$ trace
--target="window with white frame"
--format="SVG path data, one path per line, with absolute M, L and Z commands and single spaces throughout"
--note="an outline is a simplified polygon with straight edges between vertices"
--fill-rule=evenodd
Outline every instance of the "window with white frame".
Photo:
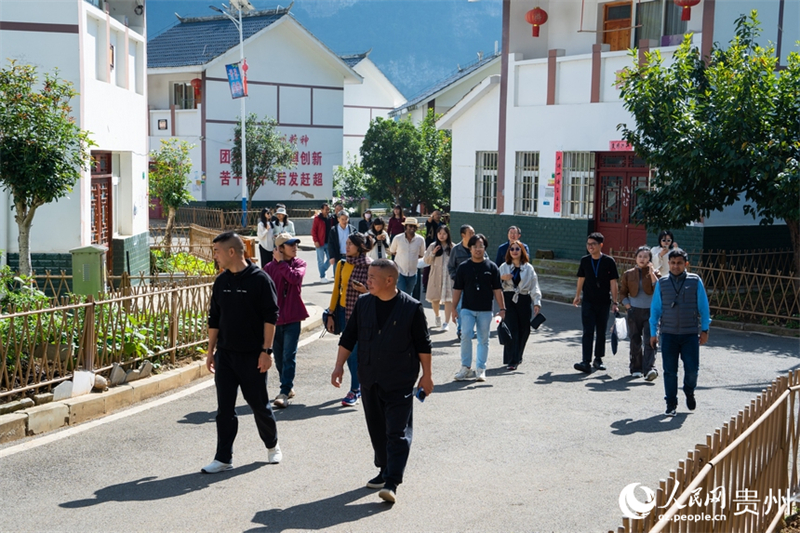
M 497 185 L 498 153 L 496 152 L 476 152 L 475 206 L 475 212 L 491 212 L 496 211 L 497 205 Z
M 173 85 L 173 103 L 177 109 L 195 109 L 196 106 L 194 90 L 190 83 L 185 83 L 175 82 Z
M 516 152 L 515 179 L 515 214 L 530 215 L 536 215 L 538 211 L 539 164 L 539 152 Z
M 643 39 L 656 41 L 659 46 L 677 45 L 682 41 L 687 28 L 687 23 L 681 20 L 681 7 L 675 4 L 673 0 L 643 0 L 636 4 L 636 25 L 634 47 Z
M 562 179 L 562 216 L 574 218 L 584 218 L 588 219 L 593 217 L 595 180 L 595 152 L 563 152 Z

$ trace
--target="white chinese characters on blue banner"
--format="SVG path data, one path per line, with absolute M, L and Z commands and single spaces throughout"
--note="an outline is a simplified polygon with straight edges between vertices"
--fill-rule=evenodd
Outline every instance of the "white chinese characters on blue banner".
M 234 99 L 241 98 L 247 96 L 246 90 L 241 73 L 240 69 L 238 64 L 226 65 L 226 70 L 232 97 Z

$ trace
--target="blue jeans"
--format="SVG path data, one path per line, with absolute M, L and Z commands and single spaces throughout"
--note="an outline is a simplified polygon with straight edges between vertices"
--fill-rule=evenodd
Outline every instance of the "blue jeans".
M 457 315 L 456 324 L 457 322 L 457 332 L 460 336 L 461 332 L 461 328 L 462 324 L 461 319 L 461 315 L 463 296 L 462 294 L 462 298 L 460 298 L 458 303 L 456 307 Z
M 350 391 L 356 391 L 360 390 L 360 383 L 358 377 L 358 362 L 357 353 L 358 345 L 356 344 L 347 360 L 347 364 L 351 377 L 351 384 Z M 345 309 L 342 307 L 338 307 L 339 319 L 344 329 L 345 319 Z
M 276 368 L 281 382 L 280 392 L 287 395 L 292 390 L 296 367 L 296 357 L 298 342 L 301 330 L 301 322 L 294 322 L 292 323 L 276 326 L 273 346 Z
M 678 389 L 677 375 L 678 371 L 678 357 L 683 361 L 684 375 L 683 390 L 687 396 L 693 396 L 696 387 L 699 367 L 699 337 L 697 333 L 687 334 L 676 334 L 662 333 L 662 343 L 661 347 L 664 376 L 665 398 L 667 405 L 674 406 L 678 403 L 677 395 Z
M 320 279 L 324 279 L 326 276 L 327 269 L 331 266 L 328 255 L 328 250 L 326 245 L 316 248 L 316 254 Z
M 489 333 L 492 317 L 492 311 L 475 311 L 467 309 L 463 309 L 458 313 L 462 320 L 461 359 L 462 365 L 471 369 L 472 363 L 472 342 L 473 330 L 477 327 L 477 347 L 476 370 L 485 370 L 488 357 Z
M 402 291 L 409 295 L 411 295 L 413 291 L 416 284 L 417 278 L 416 272 L 414 275 L 408 276 L 400 274 L 398 278 L 397 285 L 398 290 Z

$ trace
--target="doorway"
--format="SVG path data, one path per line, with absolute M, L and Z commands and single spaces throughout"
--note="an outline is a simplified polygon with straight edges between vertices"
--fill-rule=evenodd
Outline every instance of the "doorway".
M 92 152 L 93 164 L 91 171 L 91 243 L 103 245 L 107 247 L 106 259 L 108 271 L 112 272 L 112 252 L 111 248 L 112 232 L 112 165 L 110 152 Z
M 626 50 L 630 48 L 631 44 L 632 12 L 632 2 L 616 2 L 603 5 L 603 44 L 610 44 L 610 51 L 615 51 Z
M 646 243 L 646 228 L 632 217 L 638 200 L 637 191 L 643 189 L 649 189 L 650 185 L 649 169 L 643 160 L 631 152 L 602 152 L 597 154 L 596 167 L 597 171 L 596 190 L 595 226 L 604 236 L 604 251 L 611 254 L 611 250 L 634 249 Z

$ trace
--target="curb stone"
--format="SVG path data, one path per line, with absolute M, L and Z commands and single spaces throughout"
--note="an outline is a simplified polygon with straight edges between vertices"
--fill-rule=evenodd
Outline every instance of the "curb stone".
M 211 375 L 202 359 L 180 368 L 112 388 L 102 393 L 92 392 L 78 397 L 31 407 L 0 416 L 0 444 L 22 439 L 29 435 L 36 435 L 103 416 L 153 397 L 184 386 L 194 381 Z M 322 326 L 322 307 L 306 303 L 310 315 L 301 325 L 301 335 L 306 334 Z

